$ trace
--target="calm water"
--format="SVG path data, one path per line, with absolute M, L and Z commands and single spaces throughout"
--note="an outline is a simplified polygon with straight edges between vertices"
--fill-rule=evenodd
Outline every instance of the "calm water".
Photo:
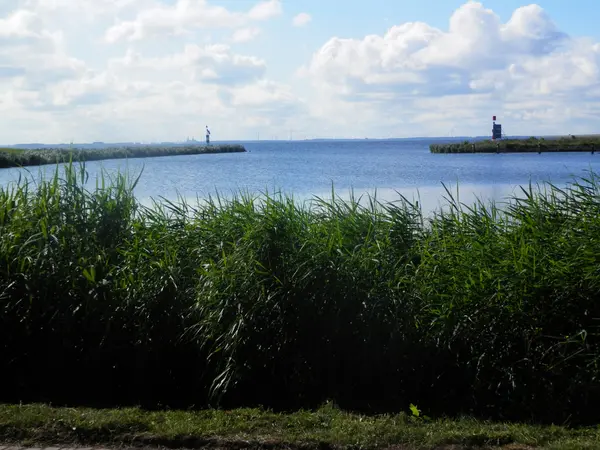
M 496 155 L 491 154 L 437 155 L 429 153 L 429 142 L 420 140 L 382 141 L 365 140 L 355 141 L 306 142 L 302 141 L 245 143 L 248 153 L 185 156 L 123 160 L 112 160 L 89 163 L 90 184 L 102 168 L 110 173 L 126 170 L 134 174 L 144 171 L 135 194 L 145 203 L 149 203 L 151 198 L 176 198 L 178 193 L 187 198 L 205 197 L 216 192 L 227 195 L 240 190 L 258 192 L 281 190 L 300 199 L 330 195 L 332 182 L 337 193 L 345 198 L 353 188 L 355 194 L 372 193 L 376 190 L 380 200 L 393 201 L 399 198 L 398 192 L 412 199 L 419 195 L 424 211 L 431 211 L 443 204 L 443 181 L 455 191 L 458 183 L 461 202 L 472 203 L 476 197 L 501 201 L 514 192 L 517 186 L 546 181 L 562 186 L 592 169 L 596 171 L 600 170 L 600 155 L 585 153 Z M 0 185 L 5 185 L 17 179 L 22 169 L 0 169 Z M 42 172 L 50 173 L 53 167 L 33 168 L 28 170 L 37 176 Z

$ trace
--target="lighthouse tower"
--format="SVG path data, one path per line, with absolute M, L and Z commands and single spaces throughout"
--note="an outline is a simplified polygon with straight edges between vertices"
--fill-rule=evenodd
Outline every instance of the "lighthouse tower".
M 493 119 L 492 138 L 493 142 L 497 139 L 501 139 L 502 137 L 502 128 L 501 124 L 496 124 L 496 117 L 494 114 Z

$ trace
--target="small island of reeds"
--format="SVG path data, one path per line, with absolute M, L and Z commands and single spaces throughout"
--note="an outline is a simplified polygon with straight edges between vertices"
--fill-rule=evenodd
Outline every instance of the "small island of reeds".
M 18 167 L 62 163 L 70 161 L 79 162 L 115 159 L 171 156 L 205 154 L 241 152 L 247 151 L 242 145 L 234 144 L 225 144 L 223 145 L 201 145 L 153 146 L 149 145 L 131 146 L 97 149 L 63 148 L 23 149 L 13 148 L 0 148 L 0 168 Z
M 546 152 L 589 152 L 593 153 L 600 149 L 600 136 L 596 135 L 594 136 L 574 136 L 550 138 L 539 138 L 533 137 L 526 139 L 507 139 L 495 141 L 490 140 L 474 141 L 466 141 L 455 143 L 431 144 L 430 149 L 431 153 L 530 153 L 535 152 L 539 153 Z

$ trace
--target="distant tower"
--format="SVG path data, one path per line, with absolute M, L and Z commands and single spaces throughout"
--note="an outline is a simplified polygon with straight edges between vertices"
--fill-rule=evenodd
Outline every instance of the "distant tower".
M 207 125 L 206 127 L 206 144 L 209 145 L 210 143 L 210 134 L 211 134 L 209 129 Z
M 502 128 L 501 124 L 496 124 L 496 117 L 494 114 L 493 119 L 492 139 L 492 140 L 501 139 L 502 137 Z

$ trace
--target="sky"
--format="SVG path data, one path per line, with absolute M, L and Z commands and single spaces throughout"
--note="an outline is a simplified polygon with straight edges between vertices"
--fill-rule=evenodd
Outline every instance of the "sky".
M 190 138 L 203 139 L 205 126 L 209 125 L 213 140 L 458 136 L 490 135 L 493 114 L 508 135 L 530 135 L 600 133 L 600 3 L 596 0 L 540 0 L 536 3 L 508 0 L 471 1 L 435 0 L 1 0 L 0 5 L 0 143 L 135 142 L 180 141 Z

